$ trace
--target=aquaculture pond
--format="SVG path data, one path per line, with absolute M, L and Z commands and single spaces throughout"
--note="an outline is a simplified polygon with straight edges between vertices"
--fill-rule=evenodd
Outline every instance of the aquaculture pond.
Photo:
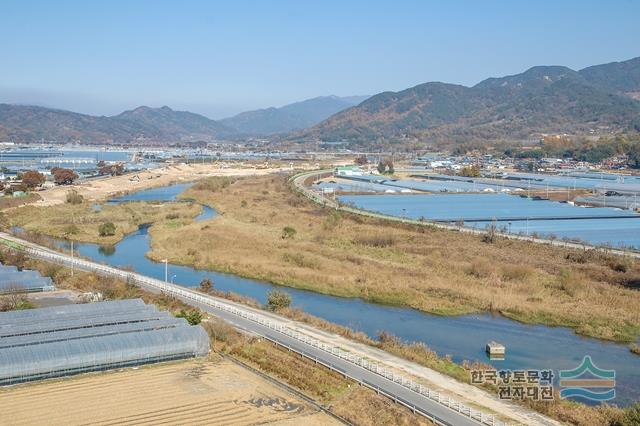
M 640 215 L 632 211 L 606 207 L 596 207 L 592 208 L 575 206 L 571 204 L 530 198 L 513 195 L 495 194 L 457 194 L 437 195 L 425 194 L 403 195 L 347 195 L 338 197 L 342 203 L 353 205 L 358 208 L 388 215 L 413 219 L 423 219 L 447 222 L 462 222 L 465 226 L 483 229 L 494 221 L 500 229 L 517 234 L 547 236 L 583 241 L 594 245 L 608 244 L 615 247 L 640 247 Z

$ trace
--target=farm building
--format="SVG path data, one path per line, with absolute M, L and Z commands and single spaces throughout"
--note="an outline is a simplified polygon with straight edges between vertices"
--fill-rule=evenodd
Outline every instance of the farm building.
M 55 288 L 50 277 L 42 277 L 39 272 L 31 270 L 24 270 L 20 271 L 14 266 L 0 264 L 0 295 L 12 293 L 33 292 L 53 291 Z
M 68 305 L 0 313 L 0 385 L 5 385 L 87 372 L 113 369 L 163 361 L 204 356 L 209 352 L 209 338 L 201 326 L 191 326 L 183 319 L 173 317 L 169 312 L 159 311 L 154 305 L 147 305 L 140 299 Z
M 356 166 L 339 166 L 334 169 L 334 175 L 337 176 L 361 176 L 364 174 L 362 169 L 360 167 Z

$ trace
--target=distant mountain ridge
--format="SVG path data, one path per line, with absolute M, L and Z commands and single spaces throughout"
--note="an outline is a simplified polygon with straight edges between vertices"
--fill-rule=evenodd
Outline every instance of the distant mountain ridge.
M 606 129 L 610 131 L 640 131 L 640 102 L 632 98 L 640 91 L 640 57 L 628 61 L 596 66 L 577 71 L 561 66 L 537 66 L 517 75 L 487 79 L 472 87 L 436 82 L 422 84 L 399 92 L 385 92 L 375 95 L 356 106 L 335 114 L 312 128 L 290 135 L 291 140 L 307 140 L 346 141 L 361 144 L 382 141 L 401 143 L 406 140 L 427 140 L 441 142 L 483 141 L 510 138 L 527 138 L 534 134 L 549 133 L 589 132 L 595 129 Z
M 120 143 L 137 142 L 154 143 L 208 141 L 275 135 L 285 141 L 343 141 L 359 145 L 378 143 L 398 144 L 420 142 L 452 143 L 514 139 L 529 139 L 545 133 L 571 133 L 582 134 L 628 132 L 640 132 L 640 57 L 631 60 L 592 66 L 577 71 L 561 66 L 536 66 L 520 74 L 484 80 L 472 87 L 438 82 L 425 83 L 397 92 L 385 92 L 369 97 L 349 97 L 323 96 L 280 107 L 246 112 L 218 121 L 186 111 L 175 111 L 168 107 L 152 108 L 144 106 L 112 116 L 94 116 L 39 106 L 0 104 L 0 141 L 29 142 L 45 141 L 99 143 Z
M 152 108 L 144 106 L 113 116 L 93 116 L 67 111 L 37 106 L 0 104 L 0 140 L 19 142 L 36 142 L 40 140 L 62 142 L 82 141 L 88 143 L 126 143 L 134 141 L 156 142 L 160 143 L 169 142 L 210 141 L 235 135 L 234 131 L 219 123 L 200 115 L 184 111 L 175 111 L 168 107 Z
M 626 61 L 616 62 L 588 67 L 578 71 L 586 80 L 602 88 L 605 88 L 613 92 L 631 97 L 640 100 L 640 57 Z
M 322 96 L 290 104 L 277 108 L 269 108 L 244 112 L 232 117 L 220 120 L 222 124 L 234 129 L 240 133 L 254 135 L 270 135 L 289 132 L 310 127 L 338 112 L 358 104 L 365 100 L 369 96 L 351 96 L 347 97 L 329 96 Z

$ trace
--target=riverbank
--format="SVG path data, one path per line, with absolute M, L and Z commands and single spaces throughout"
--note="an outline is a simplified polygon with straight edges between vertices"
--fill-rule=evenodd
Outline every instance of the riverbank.
M 438 389 L 442 387 L 449 393 L 453 392 L 463 400 L 469 398 L 488 407 L 493 407 L 502 413 L 515 418 L 530 418 L 524 424 L 538 423 L 536 415 L 524 410 L 493 399 L 486 393 L 450 379 L 430 370 L 370 347 L 368 341 L 363 345 L 332 335 L 331 339 L 340 341 L 339 345 L 369 358 L 384 360 L 385 365 L 399 370 L 400 374 L 408 374 L 427 380 L 426 385 Z M 163 309 L 175 310 L 185 305 L 173 298 L 148 293 L 121 281 L 102 277 L 88 273 L 81 273 L 71 276 L 66 268 L 31 260 L 28 267 L 40 270 L 44 275 L 52 276 L 59 287 L 69 286 L 84 291 L 99 291 L 109 298 L 121 298 L 142 297 L 148 303 L 154 303 Z M 294 381 L 296 386 L 302 386 L 306 390 L 326 392 L 326 382 L 317 378 L 334 374 L 329 372 L 317 372 L 318 366 L 289 368 L 289 366 L 299 362 L 300 358 L 287 352 L 283 351 L 289 361 L 284 362 L 266 342 L 252 340 L 239 346 L 233 344 L 235 355 L 244 356 L 246 361 L 259 364 L 260 368 L 272 374 L 282 375 L 289 382 Z M 601 424 L 618 424 L 613 421 L 632 412 L 636 408 L 630 408 L 623 411 L 610 406 L 590 407 L 565 401 L 551 404 L 545 403 L 535 408 L 561 420 L 580 425 Z M 400 345 L 395 338 L 380 343 L 384 349 L 424 365 L 438 361 L 430 351 L 420 344 Z M 224 342 L 223 334 L 228 332 L 218 329 L 211 335 L 217 340 Z M 319 333 L 326 338 L 330 335 L 296 324 L 312 335 Z M 304 322 L 318 323 L 318 319 L 307 317 Z M 337 331 L 333 326 L 323 328 L 332 333 Z M 438 362 L 447 364 L 451 362 L 445 358 Z M 461 381 L 469 382 L 468 376 Z M 352 333 L 347 332 L 349 337 L 353 338 Z M 541 424 L 551 424 L 549 421 Z
M 224 185 L 215 177 L 188 190 L 184 196 L 213 207 L 222 215 L 214 220 L 186 225 L 177 230 L 151 227 L 152 250 L 149 256 L 157 260 L 169 257 L 171 262 L 236 274 L 321 293 L 347 297 L 358 297 L 368 301 L 405 306 L 440 315 L 456 315 L 475 312 L 495 312 L 523 322 L 570 327 L 580 334 L 616 341 L 633 342 L 640 333 L 640 315 L 636 308 L 640 296 L 631 286 L 640 274 L 637 262 L 590 251 L 582 251 L 538 245 L 529 242 L 498 239 L 492 243 L 482 241 L 481 237 L 425 227 L 419 227 L 335 212 L 313 204 L 300 195 L 292 192 L 283 176 L 268 176 L 229 180 Z M 284 231 L 288 227 L 296 231 L 292 234 Z
M 263 175 L 283 171 L 281 167 L 265 168 L 260 169 L 250 166 L 245 166 L 238 164 L 231 167 L 217 163 L 199 164 L 192 164 L 180 163 L 178 164 L 171 164 L 138 172 L 132 172 L 121 176 L 107 177 L 83 181 L 70 186 L 58 186 L 37 192 L 39 199 L 35 198 L 31 200 L 35 206 L 51 206 L 65 203 L 67 191 L 72 188 L 89 201 L 102 201 L 117 195 L 170 185 L 174 183 L 185 182 L 191 182 L 209 176 L 240 176 Z
M 193 221 L 196 216 L 202 212 L 202 206 L 189 202 L 173 203 L 134 202 L 115 204 L 108 203 L 97 205 L 86 201 L 80 204 L 59 204 L 43 207 L 31 205 L 18 208 L 8 215 L 8 220 L 12 226 L 18 226 L 27 231 L 59 238 L 72 238 L 76 241 L 95 243 L 108 246 L 117 243 L 126 235 L 136 230 L 142 223 L 155 223 L 170 229 L 175 229 Z M 108 222 L 114 224 L 113 235 L 101 235 L 100 227 Z
M 432 423 L 399 404 L 395 404 L 389 399 L 363 387 L 356 386 L 355 382 L 296 354 L 279 348 L 268 341 L 241 333 L 225 322 L 216 318 L 210 318 L 202 324 L 210 335 L 213 350 L 236 358 L 271 377 L 275 378 L 277 383 L 284 383 L 334 413 L 356 424 L 373 425 L 381 418 L 385 419 L 385 424 L 398 425 L 416 424 L 427 425 Z M 193 309 L 179 300 L 165 295 L 148 292 L 119 279 L 106 277 L 88 272 L 77 272 L 73 275 L 68 268 L 30 258 L 24 258 L 25 265 L 53 279 L 57 287 L 82 292 L 92 291 L 99 292 L 108 300 L 140 298 L 149 304 L 155 304 L 159 309 L 169 311 L 175 314 L 182 310 Z M 16 259 L 6 256 L 3 260 L 11 262 Z M 384 415 L 376 414 L 380 410 L 384 411 Z M 0 249 L 0 254 L 4 254 L 4 250 Z

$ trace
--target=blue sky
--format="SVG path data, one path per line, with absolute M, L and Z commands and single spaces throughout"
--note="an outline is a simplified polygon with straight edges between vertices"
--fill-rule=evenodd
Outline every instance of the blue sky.
M 320 95 L 349 95 L 372 94 L 387 90 L 399 90 L 432 80 L 472 85 L 488 77 L 519 73 L 534 65 L 564 65 L 575 68 L 640 56 L 640 2 L 635 0 L 605 1 L 356 1 L 171 1 L 55 1 L 1 0 L 0 11 L 0 102 L 34 103 L 94 114 L 113 114 L 142 104 L 187 109 L 217 118 L 248 109 L 280 105 Z

